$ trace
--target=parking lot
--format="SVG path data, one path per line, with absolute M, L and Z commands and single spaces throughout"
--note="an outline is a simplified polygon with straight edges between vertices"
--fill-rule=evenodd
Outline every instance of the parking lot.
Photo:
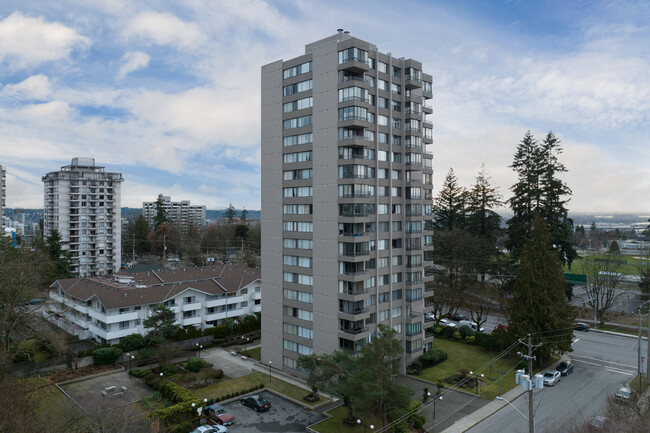
M 326 417 L 317 412 L 304 408 L 297 404 L 269 392 L 259 393 L 268 400 L 273 406 L 268 411 L 259 413 L 249 407 L 241 405 L 239 400 L 224 405 L 228 412 L 234 416 L 236 420 L 234 424 L 229 427 L 229 431 L 233 433 L 244 432 L 260 432 L 297 433 L 304 432 L 307 426 L 325 419 Z

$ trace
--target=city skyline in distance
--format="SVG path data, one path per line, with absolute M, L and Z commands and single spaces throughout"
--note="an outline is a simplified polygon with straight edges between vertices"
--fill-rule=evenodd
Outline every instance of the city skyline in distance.
M 291 58 L 308 42 L 332 35 L 341 26 L 354 36 L 375 42 L 380 50 L 422 60 L 424 69 L 433 73 L 434 196 L 451 166 L 463 186 L 470 187 L 483 162 L 506 198 L 516 177 L 509 168 L 516 146 L 528 129 L 539 139 L 550 129 L 564 142 L 562 161 L 570 171 L 563 177 L 574 192 L 568 207 L 571 212 L 649 213 L 648 188 L 650 184 L 647 97 L 650 92 L 648 5 L 641 2 L 595 2 L 585 5 L 566 5 L 553 1 L 519 4 L 508 2 L 404 2 L 399 10 L 414 12 L 394 17 L 394 2 L 358 2 L 365 18 L 361 20 L 340 2 L 198 2 L 193 6 L 115 1 L 93 6 L 79 1 L 62 6 L 8 2 L 0 6 L 0 158 L 7 171 L 7 208 L 42 208 L 43 199 L 42 175 L 68 164 L 73 157 L 93 157 L 101 166 L 124 175 L 122 206 L 137 207 L 161 193 L 219 209 L 233 203 L 237 208 L 260 209 L 260 151 L 259 108 L 260 66 L 280 58 Z

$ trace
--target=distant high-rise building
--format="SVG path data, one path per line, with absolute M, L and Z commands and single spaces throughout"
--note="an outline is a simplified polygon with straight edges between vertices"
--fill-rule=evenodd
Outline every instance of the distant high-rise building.
M 0 165 L 0 230 L 5 226 L 5 218 L 6 196 L 6 171 L 2 165 Z
M 191 225 L 198 227 L 204 227 L 206 220 L 206 206 L 202 205 L 191 205 L 190 201 L 186 200 L 178 202 L 172 202 L 170 196 L 163 196 L 164 209 L 170 222 L 180 229 L 185 230 Z M 150 229 L 153 229 L 154 223 L 154 218 L 157 212 L 156 201 L 151 202 L 143 202 L 142 210 L 142 214 L 149 225 Z
M 432 157 L 426 145 L 432 144 L 431 108 L 425 101 L 432 99 L 432 76 L 423 73 L 421 62 L 381 53 L 374 45 L 341 32 L 305 46 L 305 54 L 287 61 L 280 60 L 262 67 L 261 81 L 262 217 L 262 361 L 297 374 L 297 359 L 300 354 L 327 353 L 336 350 L 358 351 L 376 335 L 378 323 L 396 329 L 404 351 L 402 369 L 430 348 L 433 338 L 424 333 L 425 293 L 431 295 L 424 285 L 434 277 L 425 274 L 423 267 L 433 265 L 433 252 L 431 215 L 433 182 Z
M 96 166 L 93 158 L 79 158 L 73 158 L 70 165 L 61 167 L 60 171 L 48 173 L 43 178 L 45 192 L 44 205 L 44 235 L 49 236 L 54 229 L 58 230 L 66 246 L 71 251 L 73 272 L 78 277 L 106 275 L 119 270 L 121 262 L 121 184 L 123 180 L 121 173 L 106 172 L 103 166 Z

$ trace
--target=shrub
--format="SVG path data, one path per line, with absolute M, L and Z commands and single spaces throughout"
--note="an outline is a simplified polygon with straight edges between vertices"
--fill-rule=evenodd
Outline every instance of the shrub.
M 172 433 L 189 433 L 193 428 L 193 423 L 188 421 L 177 425 L 173 428 L 171 430 Z
M 471 370 L 468 368 L 464 367 L 460 367 L 459 369 L 459 373 L 462 379 L 468 376 L 468 375 Z
M 162 383 L 160 387 L 160 390 L 163 395 L 171 401 L 175 403 L 188 402 L 188 401 L 196 399 L 192 392 L 171 381 L 167 380 Z
M 446 327 L 445 326 L 441 332 L 441 337 L 446 339 L 451 338 L 454 334 L 455 331 L 454 328 Z
M 454 339 L 459 340 L 463 337 L 462 336 L 460 332 L 456 331 L 453 335 Z
M 195 373 L 199 372 L 203 366 L 203 361 L 199 358 L 190 358 L 187 362 L 187 368 L 190 372 Z
M 415 429 L 419 429 L 418 430 L 422 428 L 426 421 L 426 417 L 423 415 L 418 413 L 411 416 L 410 420 L 412 423 Z
M 442 332 L 444 328 L 442 326 L 438 325 L 437 325 L 433 327 L 433 333 L 436 335 L 440 335 Z
M 460 327 L 458 331 L 463 339 L 473 334 L 473 333 L 472 329 L 468 326 L 466 325 L 464 325 Z
M 178 371 L 178 367 L 175 365 L 169 365 L 164 367 L 163 372 L 166 375 L 173 375 L 177 373 Z
M 144 348 L 140 350 L 139 350 L 137 354 L 135 359 L 140 360 L 145 360 L 150 359 L 153 355 L 153 350 L 150 348 Z
M 33 350 L 29 349 L 25 349 L 15 353 L 13 356 L 13 361 L 14 363 L 18 363 L 30 361 L 34 359 L 34 354 Z
M 224 325 L 220 325 L 212 328 L 207 328 L 211 331 L 209 335 L 211 335 L 216 339 L 221 339 L 225 338 L 228 334 L 228 330 L 226 326 Z
M 133 376 L 134 377 L 141 378 L 145 377 L 148 373 L 147 371 L 138 369 L 133 369 L 129 371 L 129 375 Z
M 141 349 L 145 347 L 145 338 L 140 334 L 133 333 L 121 338 L 120 343 L 123 350 L 127 352 L 134 351 Z
M 92 352 L 93 360 L 94 364 L 99 365 L 108 365 L 114 363 L 117 359 L 122 353 L 122 351 L 115 347 L 104 347 L 96 349 Z
M 422 363 L 418 361 L 416 361 L 411 364 L 411 369 L 416 370 L 421 370 L 422 368 Z
M 481 332 L 474 334 L 476 344 L 481 347 L 485 348 L 489 350 L 493 350 L 497 349 L 497 342 L 495 336 L 490 334 L 480 333 Z
M 426 366 L 431 365 L 435 365 L 447 359 L 448 355 L 446 351 L 439 349 L 435 348 L 426 352 L 419 357 L 419 361 Z
M 474 335 L 470 335 L 465 337 L 465 341 L 470 344 L 475 344 L 475 341 L 476 339 Z

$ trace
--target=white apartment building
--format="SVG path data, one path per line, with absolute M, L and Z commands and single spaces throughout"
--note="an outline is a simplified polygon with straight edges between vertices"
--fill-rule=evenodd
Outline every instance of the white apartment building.
M 169 307 L 176 315 L 176 322 L 183 327 L 191 326 L 202 329 L 220 324 L 226 318 L 242 319 L 261 311 L 261 282 L 259 269 L 226 264 L 206 267 L 185 267 L 174 270 L 167 269 L 129 274 L 115 274 L 109 277 L 94 277 L 57 280 L 50 288 L 51 305 L 43 314 L 50 321 L 68 332 L 82 339 L 93 339 L 101 343 L 117 344 L 123 336 L 135 333 L 145 335 L 148 331 L 143 326 L 143 321 L 151 315 L 152 308 L 161 303 Z
M 71 252 L 73 273 L 81 277 L 107 275 L 119 271 L 121 262 L 121 183 L 123 179 L 120 173 L 106 172 L 102 166 L 96 166 L 94 158 L 73 158 L 70 165 L 61 167 L 59 171 L 48 173 L 41 179 L 44 183 L 44 235 L 49 236 L 54 229 L 58 230 L 66 246 Z
M 206 206 L 202 205 L 191 205 L 189 200 L 185 200 L 178 202 L 172 202 L 170 196 L 163 196 L 164 209 L 170 222 L 180 229 L 185 230 L 191 225 L 198 227 L 205 227 L 206 219 Z M 154 218 L 157 212 L 156 201 L 151 202 L 143 202 L 142 210 L 142 214 L 151 229 L 153 229 L 154 223 Z
M 433 265 L 432 194 L 433 182 L 432 155 L 428 146 L 432 144 L 432 124 L 428 116 L 434 111 L 426 102 L 432 99 L 432 76 L 423 73 L 421 62 L 380 52 L 375 45 L 353 37 L 341 30 L 336 35 L 306 45 L 304 54 L 286 61 L 280 60 L 261 67 L 262 255 L 263 307 L 262 359 L 298 375 L 296 360 L 300 354 L 329 353 L 335 350 L 358 351 L 373 338 L 379 323 L 395 329 L 404 350 L 403 369 L 431 346 L 433 338 L 424 333 L 425 296 L 433 294 L 425 285 L 434 278 L 425 274 L 424 267 Z

